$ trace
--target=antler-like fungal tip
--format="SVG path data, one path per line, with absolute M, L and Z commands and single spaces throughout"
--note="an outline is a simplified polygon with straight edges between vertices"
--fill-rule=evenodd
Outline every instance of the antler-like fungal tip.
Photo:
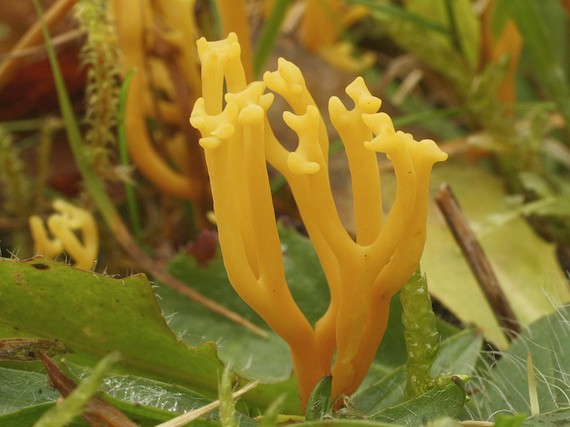
M 237 118 L 239 124 L 246 125 L 252 125 L 258 123 L 264 119 L 264 109 L 260 105 L 250 104 L 241 110 Z
M 320 169 L 320 165 L 316 162 L 308 161 L 301 156 L 298 152 L 293 152 L 288 155 L 287 159 L 287 163 L 288 167 L 292 173 L 300 175 L 300 174 L 309 175 L 317 173 Z
M 371 94 L 363 78 L 358 76 L 353 82 L 346 87 L 346 92 L 354 102 L 356 107 L 363 113 L 370 114 L 376 113 L 380 108 L 382 103 L 381 99 L 376 97 Z

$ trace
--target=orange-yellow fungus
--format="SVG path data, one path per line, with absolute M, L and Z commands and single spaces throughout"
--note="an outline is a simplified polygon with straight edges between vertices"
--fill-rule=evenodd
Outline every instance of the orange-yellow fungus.
M 196 102 L 190 121 L 201 133 L 200 145 L 204 148 L 210 179 L 221 248 L 229 278 L 236 291 L 290 346 L 303 409 L 316 383 L 329 372 L 333 375 L 333 398 L 353 393 L 364 378 L 386 329 L 390 299 L 404 284 L 417 267 L 424 246 L 430 171 L 434 163 L 445 160 L 448 156 L 431 140 L 415 141 L 411 135 L 395 130 L 390 116 L 378 112 L 382 102 L 370 93 L 362 78 L 358 78 L 345 89 L 355 106 L 350 110 L 336 97 L 331 98 L 329 106 L 331 121 L 345 144 L 352 180 L 357 237 L 352 238 L 341 222 L 334 202 L 329 180 L 328 153 L 329 142 L 322 117 L 306 86 L 301 71 L 290 62 L 280 58 L 277 71 L 265 74 L 263 80 L 247 84 L 240 60 L 240 48 L 236 34 L 230 34 L 226 39 L 214 42 L 198 41 L 198 50 L 202 65 L 202 97 Z M 328 310 L 314 326 L 310 324 L 293 299 L 286 281 L 267 171 L 268 162 L 288 180 L 304 223 L 327 278 L 331 297 Z M 294 151 L 288 151 L 274 136 L 266 114 L 275 96 L 266 88 L 283 97 L 293 110 L 283 113 L 284 122 L 298 135 L 299 144 Z M 384 153 L 393 163 L 397 181 L 396 197 L 387 216 L 383 216 L 377 153 Z

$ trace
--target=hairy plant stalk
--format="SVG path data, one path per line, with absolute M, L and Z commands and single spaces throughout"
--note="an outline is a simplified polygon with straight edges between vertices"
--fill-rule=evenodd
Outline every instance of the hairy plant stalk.
M 106 8 L 106 2 L 102 0 L 80 0 L 75 7 L 75 18 L 86 36 L 85 43 L 81 51 L 82 64 L 87 67 L 86 104 L 87 109 L 85 119 L 88 129 L 85 135 L 85 139 L 90 148 L 93 165 L 99 176 L 108 178 L 112 169 L 110 158 L 113 152 L 109 149 L 116 147 L 116 136 L 113 130 L 117 123 L 120 87 L 119 82 L 121 71 L 119 67 L 119 58 L 116 34 L 108 19 Z

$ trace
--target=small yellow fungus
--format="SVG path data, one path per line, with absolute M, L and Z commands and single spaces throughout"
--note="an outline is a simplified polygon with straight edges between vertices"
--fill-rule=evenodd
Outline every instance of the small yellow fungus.
M 196 103 L 189 122 L 201 132 L 200 143 L 204 150 L 209 174 L 221 247 L 228 276 L 235 290 L 289 345 L 298 382 L 302 407 L 305 408 L 312 389 L 325 374 L 333 373 L 332 398 L 352 394 L 361 383 L 373 359 L 386 328 L 390 301 L 417 267 L 424 246 L 430 172 L 434 163 L 445 160 L 448 156 L 431 140 L 415 141 L 411 135 L 395 130 L 390 116 L 378 112 L 382 101 L 371 94 L 362 78 L 358 78 L 345 89 L 355 106 L 349 110 L 336 96 L 329 100 L 329 115 L 345 146 L 352 180 L 356 229 L 356 235 L 353 239 L 341 222 L 333 198 L 329 180 L 328 153 L 329 142 L 322 117 L 306 86 L 302 73 L 295 65 L 283 59 L 278 60 L 278 70 L 264 74 L 263 82 L 247 83 L 239 60 L 240 48 L 236 35 L 231 33 L 226 39 L 214 42 L 198 40 L 198 50 L 202 65 L 203 95 Z M 267 171 L 267 162 L 277 169 L 288 181 L 310 238 L 325 272 L 331 297 L 328 309 L 315 325 L 311 325 L 292 297 L 286 281 Z M 270 89 L 285 99 L 293 111 L 282 113 L 286 124 L 297 134 L 299 143 L 295 151 L 288 151 L 274 136 L 266 114 L 275 96 L 265 90 Z M 397 182 L 396 195 L 388 215 L 383 217 L 377 153 L 384 153 L 393 163 Z
M 59 199 L 53 202 L 53 208 L 57 213 L 52 214 L 47 221 L 47 229 L 40 217 L 35 215 L 29 218 L 30 228 L 35 245 L 36 253 L 53 259 L 62 252 L 66 252 L 74 261 L 75 267 L 85 270 L 93 269 L 97 257 L 99 246 L 99 240 L 97 228 L 94 218 L 89 211 L 75 206 Z M 47 230 L 55 237 L 50 238 Z

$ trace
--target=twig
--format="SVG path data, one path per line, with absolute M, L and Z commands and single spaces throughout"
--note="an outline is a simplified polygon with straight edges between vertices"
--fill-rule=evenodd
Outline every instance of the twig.
M 443 184 L 435 197 L 436 202 L 444 217 L 449 228 L 453 234 L 463 253 L 475 277 L 493 310 L 499 325 L 505 330 L 507 338 L 511 341 L 520 331 L 520 326 L 513 311 L 500 286 L 497 278 L 486 256 L 470 226 L 469 223 L 451 189 L 447 184 Z

